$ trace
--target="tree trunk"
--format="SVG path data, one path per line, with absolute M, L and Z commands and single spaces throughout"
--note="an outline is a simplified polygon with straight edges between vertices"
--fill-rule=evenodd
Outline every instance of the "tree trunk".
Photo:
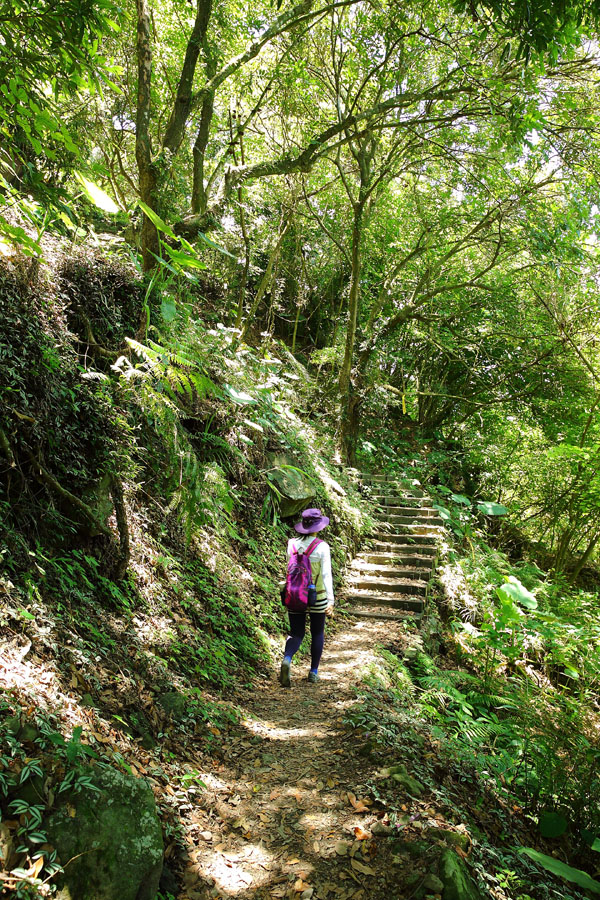
M 572 585 L 576 580 L 592 554 L 600 538 L 600 534 L 596 534 L 589 542 L 587 547 L 583 554 L 575 566 L 569 577 L 569 581 Z
M 150 13 L 147 0 L 136 0 L 137 16 L 137 41 L 138 87 L 136 122 L 136 160 L 138 168 L 140 195 L 143 202 L 151 208 L 155 209 L 157 183 L 156 168 L 153 162 L 150 135 L 152 58 Z M 154 254 L 158 255 L 159 247 L 158 234 L 154 225 L 148 217 L 144 215 L 141 236 L 141 242 L 144 272 L 154 268 L 156 262 Z
M 206 148 L 209 140 L 214 108 L 214 91 L 208 91 L 203 99 L 199 127 L 193 150 L 193 172 L 191 205 L 193 214 L 202 216 L 206 213 L 207 201 L 204 174 L 204 165 Z M 214 76 L 216 69 L 216 61 L 209 48 L 205 45 L 206 65 L 205 70 L 208 81 Z
M 243 343 L 246 339 L 253 320 L 261 301 L 269 288 L 271 284 L 273 271 L 279 255 L 284 238 L 288 230 L 292 220 L 292 213 L 290 212 L 286 221 L 282 221 L 278 238 L 269 258 L 266 270 L 259 284 L 255 298 L 246 318 L 240 337 L 240 342 Z
M 355 419 L 358 412 L 352 384 L 352 366 L 354 355 L 360 294 L 361 258 L 361 247 L 364 204 L 364 200 L 360 198 L 354 205 L 354 215 L 352 236 L 351 277 L 348 304 L 348 321 L 344 357 L 339 376 L 340 409 L 339 438 L 340 447 L 345 461 L 350 464 L 350 458 L 355 459 L 356 449 L 357 425 Z
M 177 152 L 185 134 L 185 128 L 190 113 L 193 97 L 192 88 L 198 60 L 201 48 L 207 51 L 206 42 L 206 36 L 212 12 L 212 0 L 197 0 L 196 15 L 192 32 L 188 41 L 174 105 L 166 130 L 162 146 L 173 154 Z M 213 78 L 217 66 L 213 66 L 213 71 L 207 72 L 207 79 Z

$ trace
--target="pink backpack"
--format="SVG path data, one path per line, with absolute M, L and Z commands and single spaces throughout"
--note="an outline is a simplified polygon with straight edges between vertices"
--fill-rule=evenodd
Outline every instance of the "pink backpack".
M 312 582 L 312 573 L 310 561 L 310 555 L 317 546 L 321 543 L 321 539 L 315 538 L 305 551 L 299 550 L 294 546 L 288 564 L 284 598 L 284 604 L 290 612 L 306 612 L 308 608 L 308 589 Z

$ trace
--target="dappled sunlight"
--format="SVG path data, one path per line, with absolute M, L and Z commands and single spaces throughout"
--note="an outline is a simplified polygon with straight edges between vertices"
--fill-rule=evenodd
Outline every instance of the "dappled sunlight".
M 268 722 L 245 722 L 247 729 L 256 734 L 267 737 L 269 740 L 280 741 L 299 739 L 303 738 L 307 739 L 311 739 L 315 737 L 325 737 L 317 732 L 313 728 L 307 727 L 299 727 L 285 728 L 274 725 Z
M 318 833 L 327 834 L 335 823 L 335 814 L 331 811 L 320 811 L 318 812 L 308 812 L 300 818 L 298 824 L 304 826 L 308 831 Z
M 202 854 L 197 870 L 205 877 L 210 877 L 221 891 L 227 895 L 233 896 L 250 887 L 258 887 L 270 880 L 270 872 L 273 856 L 260 844 L 246 843 L 238 849 L 209 851 Z

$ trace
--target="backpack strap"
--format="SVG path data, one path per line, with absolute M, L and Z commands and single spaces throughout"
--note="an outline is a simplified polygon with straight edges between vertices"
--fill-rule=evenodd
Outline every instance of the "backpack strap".
M 307 548 L 304 552 L 307 557 L 311 554 L 322 541 L 321 539 L 317 538 L 315 538 Z

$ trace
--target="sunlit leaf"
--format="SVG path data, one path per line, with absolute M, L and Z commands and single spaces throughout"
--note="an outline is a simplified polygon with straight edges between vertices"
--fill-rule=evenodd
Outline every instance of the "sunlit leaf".
M 175 240 L 176 238 L 172 229 L 165 223 L 163 219 L 146 204 L 142 201 L 138 199 L 138 204 L 145 214 L 152 222 L 159 232 L 165 233 L 169 237 Z
M 172 298 L 168 297 L 164 297 L 161 303 L 161 314 L 165 322 L 171 322 L 175 318 L 177 314 L 177 310 L 176 305 Z
M 451 493 L 451 498 L 455 503 L 466 506 L 471 506 L 471 501 L 464 495 Z
M 228 384 L 224 384 L 224 389 L 233 402 L 239 405 L 249 405 L 259 403 L 256 399 L 250 395 L 233 387 Z
M 506 583 L 497 588 L 496 592 L 501 599 L 507 599 L 519 603 L 526 608 L 532 610 L 537 608 L 538 604 L 534 595 L 514 576 L 511 576 L 506 579 Z
M 119 208 L 108 194 L 93 182 L 86 178 L 79 172 L 75 172 L 75 176 L 82 186 L 89 200 L 98 208 L 106 212 L 114 214 L 120 212 Z
M 490 501 L 478 501 L 477 504 L 478 509 L 485 515 L 496 516 L 505 515 L 508 513 L 508 509 L 503 505 Z

